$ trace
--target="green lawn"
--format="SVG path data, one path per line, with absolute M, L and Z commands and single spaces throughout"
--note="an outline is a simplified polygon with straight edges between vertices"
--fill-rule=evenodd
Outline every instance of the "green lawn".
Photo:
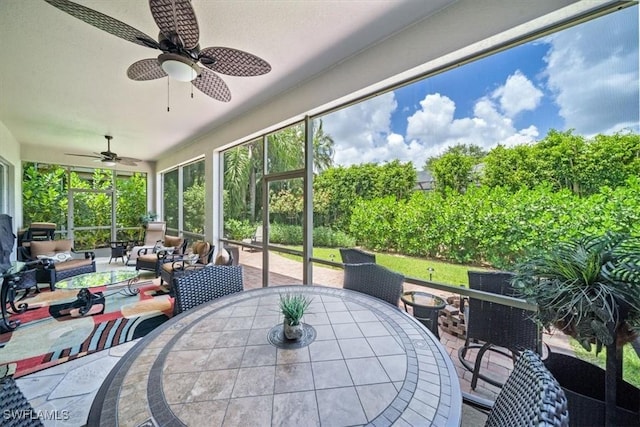
M 633 385 L 640 388 L 640 359 L 631 345 L 632 344 L 626 344 L 623 349 L 623 376 L 624 380 Z M 571 345 L 577 355 L 580 359 L 588 361 L 605 369 L 606 357 L 606 350 L 601 351 L 596 357 L 595 353 L 595 349 L 588 353 L 575 339 L 570 339 Z
M 394 271 L 396 271 L 406 276 L 426 280 L 431 280 L 435 282 L 458 286 L 461 285 L 468 286 L 467 270 L 487 270 L 477 267 L 471 267 L 463 265 L 448 263 L 426 259 L 385 253 L 376 253 L 376 262 Z M 338 262 L 342 261 L 338 248 L 314 248 L 313 253 L 313 257 Z M 284 254 L 280 254 L 291 259 L 300 260 L 300 257 Z M 302 250 L 302 246 L 287 246 L 292 249 Z M 429 271 L 430 268 L 434 270 Z

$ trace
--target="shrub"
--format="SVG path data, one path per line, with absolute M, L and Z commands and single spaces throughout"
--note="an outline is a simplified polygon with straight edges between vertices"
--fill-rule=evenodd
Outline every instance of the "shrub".
M 246 220 L 241 221 L 234 219 L 228 219 L 224 221 L 224 233 L 227 238 L 234 240 L 240 240 L 244 239 L 249 238 L 254 234 L 258 224 L 253 224 Z

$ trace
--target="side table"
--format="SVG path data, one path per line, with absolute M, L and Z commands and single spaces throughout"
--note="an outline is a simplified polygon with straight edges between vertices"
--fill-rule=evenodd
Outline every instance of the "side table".
M 439 339 L 440 339 L 438 327 L 438 319 L 440 311 L 445 308 L 446 304 L 445 300 L 435 295 L 420 291 L 410 291 L 402 293 L 401 300 L 404 305 L 405 311 L 407 311 L 407 304 L 413 308 L 413 316 L 422 323 Z

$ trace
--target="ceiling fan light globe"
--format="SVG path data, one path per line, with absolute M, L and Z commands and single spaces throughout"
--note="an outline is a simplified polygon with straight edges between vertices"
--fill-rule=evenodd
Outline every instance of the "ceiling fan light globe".
M 163 54 L 158 57 L 162 68 L 170 78 L 180 81 L 189 82 L 195 79 L 200 73 L 199 67 L 194 63 L 192 63 L 187 59 L 175 54 Z
M 105 166 L 110 167 L 116 166 L 116 162 L 115 161 L 107 160 L 102 160 L 102 164 Z

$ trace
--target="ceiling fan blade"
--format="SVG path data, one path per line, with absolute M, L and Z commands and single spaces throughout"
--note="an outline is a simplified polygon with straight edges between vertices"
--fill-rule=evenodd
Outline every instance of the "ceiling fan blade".
M 48 3 L 62 11 L 83 21 L 93 26 L 123 39 L 142 46 L 149 47 L 158 47 L 154 39 L 134 28 L 116 19 L 94 10 L 67 0 L 44 0 Z
M 128 166 L 137 166 L 137 163 L 126 158 L 119 158 L 115 159 L 115 161 L 116 163 Z
M 135 158 L 123 156 L 124 157 L 117 157 L 117 159 L 116 160 L 120 162 L 129 162 L 133 163 L 138 162 L 142 162 L 143 160 Z
M 254 55 L 237 49 L 222 47 L 208 47 L 201 50 L 199 55 L 201 63 L 213 71 L 228 75 L 237 76 L 255 76 L 265 74 L 271 71 L 271 67 L 269 63 Z
M 65 155 L 81 157 L 86 157 L 90 158 L 101 159 L 102 157 L 103 156 L 95 155 L 88 155 L 80 154 L 68 153 L 64 153 Z
M 224 102 L 229 102 L 231 99 L 231 94 L 229 89 L 225 82 L 221 78 L 211 71 L 202 67 L 200 76 L 199 76 L 191 82 L 194 86 L 205 94 L 217 100 Z
M 190 0 L 149 0 L 149 4 L 152 15 L 162 34 L 171 39 L 171 34 L 177 34 L 180 38 L 185 48 L 192 49 L 198 45 L 199 35 L 199 29 L 195 13 L 192 7 Z
M 150 58 L 141 60 L 134 63 L 127 69 L 127 75 L 130 79 L 138 81 L 154 80 L 159 78 L 166 77 L 167 75 L 160 65 L 156 58 Z

